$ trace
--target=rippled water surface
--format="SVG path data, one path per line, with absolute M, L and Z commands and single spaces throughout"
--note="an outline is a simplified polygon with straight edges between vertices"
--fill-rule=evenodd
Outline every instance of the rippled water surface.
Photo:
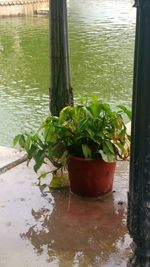
M 83 92 L 95 92 L 103 99 L 110 102 L 111 104 L 124 103 L 130 106 L 131 102 L 132 88 L 134 36 L 135 32 L 135 10 L 133 7 L 133 1 L 129 0 L 79 0 L 81 1 L 68 0 L 68 7 L 69 33 L 72 76 L 72 84 L 76 98 Z M 48 21 L 48 17 L 36 17 L 1 18 L 0 23 L 0 144 L 11 146 L 13 137 L 19 132 L 24 130 L 28 131 L 36 128 L 39 122 L 48 112 L 48 107 L 49 99 L 48 92 L 50 76 L 49 66 Z

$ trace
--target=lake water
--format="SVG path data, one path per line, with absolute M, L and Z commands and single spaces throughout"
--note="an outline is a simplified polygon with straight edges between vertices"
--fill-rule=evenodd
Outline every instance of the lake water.
M 132 88 L 135 27 L 135 16 L 136 10 L 133 6 L 133 1 L 129 0 L 82 0 L 78 1 L 72 0 L 68 0 L 68 12 L 70 51 L 71 65 L 72 85 L 74 92 L 74 96 L 77 97 L 84 92 L 92 92 L 96 94 L 106 101 L 113 105 L 121 103 L 131 106 Z M 18 132 L 30 131 L 37 128 L 39 122 L 49 111 L 49 99 L 48 92 L 50 76 L 49 64 L 49 21 L 47 16 L 36 16 L 34 17 L 23 17 L 1 18 L 0 23 L 0 145 L 12 146 L 12 139 Z

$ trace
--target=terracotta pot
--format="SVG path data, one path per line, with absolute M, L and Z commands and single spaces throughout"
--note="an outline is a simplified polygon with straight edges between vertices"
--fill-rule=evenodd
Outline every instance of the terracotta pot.
M 96 197 L 104 194 L 108 192 L 113 191 L 112 190 L 114 175 L 116 164 L 115 162 L 111 163 L 107 163 L 102 160 L 95 160 L 80 158 L 72 156 L 70 156 L 68 164 L 68 171 L 70 183 L 71 191 L 76 194 L 78 195 L 90 197 Z

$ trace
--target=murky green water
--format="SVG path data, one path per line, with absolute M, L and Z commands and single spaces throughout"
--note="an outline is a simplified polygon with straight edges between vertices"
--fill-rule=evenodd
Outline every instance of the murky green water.
M 133 58 L 135 23 L 135 10 L 132 6 L 134 1 L 128 0 L 79 0 L 81 1 L 68 0 L 68 7 L 69 31 L 72 75 L 72 83 L 75 97 L 84 92 L 93 92 L 99 95 L 103 99 L 113 104 L 120 103 L 131 105 Z M 49 99 L 48 92 L 50 75 L 49 70 L 48 21 L 48 17 L 41 17 L 15 18 L 1 18 L 0 23 L 0 144 L 11 146 L 14 135 L 21 131 L 35 129 L 40 121 L 48 112 L 48 105 Z

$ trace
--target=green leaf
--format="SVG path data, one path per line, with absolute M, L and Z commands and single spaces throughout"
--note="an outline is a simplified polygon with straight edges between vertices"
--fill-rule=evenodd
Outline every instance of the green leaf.
M 68 157 L 68 150 L 65 150 L 62 155 L 60 159 L 60 161 L 63 165 L 64 167 L 66 165 Z
M 19 141 L 19 145 L 24 148 L 25 144 L 25 139 L 24 135 L 21 135 Z
M 24 146 L 27 153 L 30 151 L 31 141 L 32 143 L 31 138 L 29 135 L 27 138 Z
M 118 152 L 119 157 L 124 159 L 128 157 L 129 155 L 129 144 L 125 143 L 127 144 L 122 144 L 122 143 L 118 141 L 118 143 L 117 141 L 115 145 Z
M 21 134 L 19 134 L 16 136 L 15 137 L 13 141 L 13 145 L 16 146 L 17 142 L 18 144 L 21 136 Z
M 105 154 L 103 151 L 104 150 L 99 150 L 99 152 L 101 156 L 104 161 L 109 163 L 110 162 L 116 162 L 116 156 L 112 154 L 107 154 L 109 153 Z
M 121 109 L 128 117 L 131 121 L 132 113 L 132 112 L 123 105 L 118 105 L 117 107 Z
M 97 101 L 97 102 L 90 104 L 90 106 L 86 108 L 91 112 L 91 114 L 93 115 L 93 119 L 94 117 L 97 118 L 98 117 L 102 109 L 102 107 L 101 103 Z
M 92 152 L 88 145 L 84 144 L 82 144 L 82 148 L 83 154 L 85 158 L 91 158 L 92 156 Z
M 57 175 L 53 175 L 52 179 L 50 183 L 49 187 L 53 189 L 58 189 L 62 187 L 62 181 L 61 177 Z
M 34 169 L 36 173 L 40 168 L 41 166 L 44 162 L 44 152 L 41 150 L 39 150 L 35 156 L 34 154 L 34 158 L 36 163 L 34 166 Z
M 105 144 L 111 153 L 114 155 L 114 148 L 113 144 L 109 141 L 105 141 Z
M 13 142 L 15 146 L 17 143 L 20 145 L 20 146 L 24 148 L 25 144 L 25 138 L 23 134 L 20 134 L 15 137 Z
M 60 113 L 59 116 L 59 123 L 62 124 L 66 121 L 72 120 L 73 117 L 75 117 L 75 111 L 74 107 L 68 106 L 64 108 L 63 108 Z
M 89 122 L 88 119 L 84 119 L 80 120 L 77 126 L 77 127 L 79 131 L 84 131 L 82 130 L 88 129 Z
M 35 158 L 38 150 L 38 146 L 36 144 L 32 143 L 29 150 L 27 152 L 29 156 L 30 157 L 34 157 L 35 155 Z
M 38 178 L 37 178 L 39 181 L 45 178 L 49 172 L 42 172 Z
M 37 183 L 40 187 L 41 185 L 41 181 L 46 178 L 47 175 L 53 172 L 51 171 L 47 171 L 49 172 L 41 172 L 41 173 L 38 177 L 38 179 L 37 177 L 38 183 Z

